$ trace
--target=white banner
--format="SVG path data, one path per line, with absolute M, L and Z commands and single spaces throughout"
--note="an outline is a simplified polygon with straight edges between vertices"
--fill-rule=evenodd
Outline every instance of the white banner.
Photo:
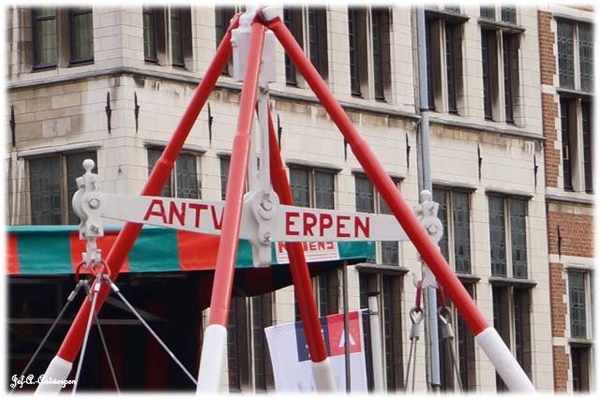
M 273 326 L 265 328 L 273 368 L 276 391 L 280 393 L 302 393 L 315 392 L 310 356 L 301 322 Z M 346 391 L 344 315 L 340 314 L 334 314 L 320 319 L 329 358 L 332 365 L 335 383 L 338 392 L 342 393 Z M 361 312 L 352 310 L 349 314 L 349 340 L 351 389 L 353 393 L 367 392 L 366 364 Z

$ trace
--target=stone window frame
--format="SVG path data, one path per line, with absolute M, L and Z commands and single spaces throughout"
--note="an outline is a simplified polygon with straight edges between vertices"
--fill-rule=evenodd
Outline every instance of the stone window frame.
M 160 65 L 168 65 L 178 68 L 183 68 L 188 70 L 192 70 L 193 53 L 192 38 L 192 27 L 191 6 L 174 6 L 164 7 L 154 6 L 143 8 L 143 34 L 144 40 L 143 49 L 145 62 Z M 176 57 L 174 53 L 175 44 L 179 45 L 180 52 Z M 179 21 L 177 30 L 175 33 L 176 26 L 173 21 Z M 154 46 L 152 49 L 152 42 Z
M 71 199 L 73 195 L 77 190 L 76 178 L 86 173 L 82 165 L 83 160 L 89 158 L 95 161 L 95 166 L 92 172 L 96 174 L 98 170 L 97 157 L 97 151 L 94 147 L 69 151 L 46 153 L 33 156 L 27 157 L 27 171 L 29 191 L 29 201 L 30 213 L 29 211 L 30 224 L 50 224 L 54 225 L 59 224 L 67 224 L 76 225 L 80 222 L 79 218 L 74 212 L 71 205 Z M 35 196 L 34 179 L 31 175 L 34 163 L 49 161 L 54 163 L 54 172 L 45 177 L 53 180 L 54 187 L 51 195 L 55 200 L 51 198 L 46 200 L 50 205 L 51 209 L 49 211 L 39 210 L 40 214 L 36 216 Z M 41 168 L 48 172 L 48 165 L 39 164 Z
M 202 199 L 202 175 L 201 160 L 204 153 L 203 151 L 182 150 L 177 159 L 167 181 L 161 191 L 160 196 L 174 198 L 183 198 Z M 163 152 L 164 147 L 158 145 L 146 144 L 148 175 L 150 175 L 154 166 Z M 192 164 L 195 168 L 195 173 L 180 173 L 180 169 L 184 161 Z M 181 184 L 186 180 L 191 180 L 196 182 L 196 187 L 191 187 Z M 197 196 L 191 196 L 185 191 L 192 190 L 197 192 Z
M 329 76 L 328 49 L 328 33 L 327 29 L 328 19 L 328 11 L 326 6 L 311 5 L 301 7 L 295 6 L 285 6 L 283 9 L 283 20 L 286 25 L 298 43 L 304 50 L 308 58 L 326 82 Z M 287 86 L 300 87 L 306 86 L 304 81 L 289 57 L 286 52 L 285 57 L 285 80 Z
M 496 122 L 502 122 L 512 125 L 523 125 L 524 116 L 523 103 L 521 97 L 522 78 L 520 74 L 520 53 L 522 34 L 526 31 L 525 27 L 518 24 L 518 9 L 514 10 L 516 15 L 514 22 L 510 22 L 494 19 L 499 15 L 503 14 L 497 8 L 493 15 L 479 17 L 478 21 L 480 26 L 483 82 L 483 99 L 484 119 Z
M 427 74 L 428 78 L 428 103 L 429 109 L 444 113 L 459 114 L 459 109 L 464 109 L 463 95 L 464 96 L 462 43 L 464 35 L 464 25 L 470 18 L 455 11 L 426 8 L 425 12 L 426 22 Z
M 392 97 L 391 88 L 391 42 L 392 8 L 373 6 L 368 7 L 348 6 L 348 31 L 350 90 L 353 97 L 369 99 L 385 102 Z
M 355 189 L 355 208 L 357 212 L 362 212 L 384 214 L 392 214 L 384 200 L 379 194 L 376 188 L 366 174 L 361 170 L 354 170 L 352 173 L 354 177 Z M 399 242 L 395 241 L 382 241 L 376 243 L 376 257 L 374 260 L 377 264 L 395 266 L 399 266 L 401 256 Z M 360 192 L 356 184 L 359 180 L 368 184 L 369 191 Z M 403 177 L 397 176 L 390 176 L 400 192 L 400 187 Z M 359 206 L 359 200 L 366 199 L 371 203 L 366 207 Z

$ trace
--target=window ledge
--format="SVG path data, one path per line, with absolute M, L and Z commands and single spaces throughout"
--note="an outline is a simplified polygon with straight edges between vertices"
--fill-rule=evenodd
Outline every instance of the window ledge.
M 493 194 L 500 195 L 510 197 L 518 197 L 522 198 L 526 200 L 530 200 L 532 199 L 534 195 L 530 193 L 518 191 L 511 190 L 507 190 L 491 188 L 485 190 L 486 195 L 490 194 L 495 195 Z
M 432 181 L 432 185 L 435 186 L 448 189 L 448 188 L 453 189 L 464 191 L 471 193 L 475 192 L 477 189 L 477 187 L 466 183 L 460 182 L 453 182 L 433 179 Z
M 355 265 L 355 269 L 359 271 L 376 272 L 390 272 L 397 273 L 403 275 L 408 273 L 409 269 L 399 266 L 384 265 L 380 264 L 369 263 L 363 262 L 364 263 L 359 263 Z
M 426 19 L 430 19 L 445 18 L 448 22 L 460 23 L 467 22 L 470 18 L 469 16 L 455 12 L 433 8 L 430 8 L 430 6 L 425 6 Z
M 286 166 L 291 167 L 300 167 L 314 169 L 318 169 L 330 171 L 339 172 L 343 170 L 343 169 L 336 165 L 318 162 L 315 162 L 297 159 L 290 159 L 285 162 Z
M 557 87 L 556 90 L 557 94 L 564 98 L 583 98 L 591 100 L 595 99 L 594 98 L 594 93 L 580 90 L 569 89 L 565 88 Z
M 564 196 L 562 193 L 558 195 L 554 194 L 545 194 L 546 201 L 558 202 L 591 205 L 595 203 L 593 194 L 579 193 L 564 193 Z M 583 198 L 584 195 L 590 198 Z
M 145 148 L 157 148 L 164 149 L 169 143 L 165 141 L 155 140 L 145 140 L 143 144 Z M 186 144 L 182 147 L 182 151 L 189 151 L 201 154 L 208 152 L 205 148 L 198 146 L 190 144 Z
M 523 26 L 514 24 L 480 17 L 478 21 L 481 26 L 504 31 L 514 34 L 519 34 L 525 32 L 526 28 Z
M 498 127 L 475 123 L 455 120 L 444 119 L 437 117 L 430 117 L 429 119 L 430 123 L 446 126 L 481 131 L 503 135 L 540 141 L 542 142 L 546 140 L 545 136 L 524 131 Z M 493 124 L 498 122 L 489 122 Z
M 586 18 L 584 17 L 565 14 L 559 13 L 554 13 L 553 15 L 554 19 L 559 20 L 564 20 L 568 22 L 583 23 L 593 25 L 595 24 L 595 20 L 591 18 Z
M 531 288 L 535 287 L 538 283 L 532 280 L 519 278 L 510 277 L 490 276 L 488 280 L 490 284 L 500 286 L 509 286 L 509 285 L 518 287 L 523 288 Z
M 476 283 L 480 281 L 481 277 L 472 274 L 460 273 L 456 272 L 458 273 L 455 273 L 457 278 L 462 282 L 471 283 Z
M 403 181 L 405 178 L 405 176 L 395 173 L 391 172 L 387 172 L 388 176 L 393 179 L 391 180 L 398 181 Z M 357 168 L 352 168 L 350 172 L 354 175 L 364 175 L 368 177 L 368 176 L 364 170 L 365 169 Z
M 18 158 L 27 158 L 34 157 L 40 155 L 60 154 L 65 153 L 86 150 L 94 150 L 102 147 L 102 142 L 82 142 L 80 143 L 75 143 L 63 145 L 49 146 L 20 151 L 16 154 Z
M 593 340 L 585 338 L 570 338 L 569 337 L 568 342 L 570 346 L 581 347 L 589 347 L 593 345 Z

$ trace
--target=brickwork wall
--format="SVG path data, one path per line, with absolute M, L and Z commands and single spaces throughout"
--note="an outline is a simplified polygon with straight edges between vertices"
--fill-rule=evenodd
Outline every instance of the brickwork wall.
M 554 378 L 554 388 L 555 392 L 567 392 L 568 372 L 570 365 L 569 355 L 565 351 L 565 346 L 553 346 L 554 371 L 555 369 Z
M 563 277 L 564 266 L 560 263 L 550 263 L 550 286 L 551 306 L 552 310 L 551 314 L 552 324 L 552 337 L 565 337 L 567 307 L 563 297 L 566 293 L 566 281 Z
M 558 254 L 558 226 L 560 226 L 561 246 L 561 255 L 588 257 L 593 257 L 594 253 L 593 215 L 575 214 L 568 212 L 548 212 L 547 218 L 548 224 L 549 254 Z

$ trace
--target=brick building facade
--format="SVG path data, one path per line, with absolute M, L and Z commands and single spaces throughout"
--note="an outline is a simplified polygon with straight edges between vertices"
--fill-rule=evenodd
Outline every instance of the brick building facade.
M 419 134 L 423 111 L 429 115 L 432 189 L 446 233 L 440 244 L 443 253 L 491 325 L 496 328 L 539 391 L 548 392 L 593 387 L 590 318 L 584 320 L 586 332 L 581 338 L 581 319 L 573 329 L 573 311 L 589 315 L 592 256 L 592 196 L 587 173 L 584 114 L 592 96 L 580 82 L 569 88 L 560 86 L 557 56 L 557 21 L 589 24 L 593 11 L 572 8 L 465 4 L 458 6 L 427 6 L 426 15 L 429 111 L 419 110 L 415 7 L 347 7 L 343 5 L 277 9 L 331 89 L 411 206 L 418 204 L 422 166 Z M 78 221 L 68 205 L 83 158 L 94 158 L 104 192 L 138 195 L 198 84 L 236 7 L 188 6 L 116 6 L 79 9 L 7 7 L 8 112 L 10 131 L 6 142 L 7 225 L 75 225 Z M 298 205 L 350 211 L 389 212 L 331 121 L 279 46 L 276 51 L 277 81 L 270 85 L 272 111 L 281 134 L 281 151 Z M 349 308 L 366 308 L 367 292 L 379 291 L 382 321 L 384 378 L 387 391 L 403 391 L 410 332 L 409 312 L 417 294 L 411 275 L 421 276 L 420 258 L 410 243 L 383 242 L 376 245 L 376 260 L 347 267 Z M 163 196 L 223 199 L 238 112 L 240 84 L 233 81 L 229 64 L 199 116 Z M 293 289 L 288 287 L 260 297 L 236 297 L 233 301 L 223 388 L 233 392 L 261 392 L 274 390 L 262 327 L 297 320 Z M 441 390 L 457 392 L 459 379 L 465 390 L 482 393 L 506 388 L 458 314 L 452 309 L 458 367 L 456 376 L 449 356 L 442 356 Z M 338 265 L 312 279 L 320 315 L 343 311 L 342 267 Z M 125 384 L 136 389 L 148 387 L 191 389 L 170 374 L 157 379 L 124 373 Z M 564 162 L 561 103 L 582 139 L 573 138 L 579 163 Z M 178 293 L 178 283 L 187 284 L 180 294 L 193 297 L 198 275 L 183 272 L 161 281 L 169 292 Z M 193 370 L 202 341 L 193 331 L 177 344 Z M 28 319 L 25 305 L 9 313 L 9 330 L 14 338 Z M 418 347 L 416 390 L 428 390 L 424 347 Z M 10 349 L 11 372 L 30 352 L 31 341 Z M 40 281 L 31 276 L 13 276 L 10 286 L 33 290 Z M 61 299 L 66 280 L 46 275 L 45 283 L 56 289 L 47 295 Z M 172 317 L 187 328 L 197 321 L 201 333 L 207 312 L 189 320 L 180 312 Z M 141 309 L 160 309 L 167 320 L 174 304 L 140 302 Z M 116 325 L 117 342 L 136 342 L 139 332 L 123 331 Z M 92 370 L 88 388 L 101 387 L 102 371 Z M 568 299 L 573 287 L 584 292 L 584 302 Z M 140 360 L 147 356 L 134 346 L 122 344 Z M 369 386 L 373 388 L 372 359 L 367 357 Z M 131 289 L 136 290 L 143 277 L 132 273 Z M 571 171 L 570 189 L 565 191 L 565 170 Z M 195 303 L 186 303 L 185 311 L 194 312 Z
M 594 253 L 593 160 L 591 147 L 595 138 L 592 133 L 594 128 L 592 113 L 594 99 L 593 86 L 590 82 L 593 69 L 592 49 L 593 11 L 592 7 L 568 7 L 556 5 L 539 9 L 540 66 L 544 123 L 545 178 L 549 260 L 550 290 L 552 314 L 552 337 L 554 365 L 554 388 L 556 392 L 588 391 L 594 388 L 594 380 L 593 315 Z

